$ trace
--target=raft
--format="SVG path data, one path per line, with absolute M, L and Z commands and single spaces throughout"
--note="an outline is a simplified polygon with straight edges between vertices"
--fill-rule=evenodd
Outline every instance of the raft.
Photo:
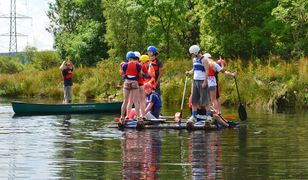
M 175 121 L 163 121 L 165 120 L 157 121 L 144 121 L 144 125 L 141 127 L 137 127 L 137 121 L 133 120 L 134 121 L 125 122 L 123 127 L 119 127 L 118 124 L 113 123 L 108 125 L 107 127 L 110 128 L 117 128 L 121 130 L 128 129 L 135 129 L 139 130 L 144 129 L 171 129 L 180 130 L 184 129 L 189 130 L 219 130 L 224 128 L 219 125 L 217 124 L 213 124 L 210 126 L 205 126 L 205 121 L 199 121 L 195 123 L 191 126 L 187 126 L 187 124 L 188 123 L 184 122 L 179 123 Z M 237 125 L 236 123 L 232 122 L 236 126 L 232 126 L 232 128 L 235 128 Z

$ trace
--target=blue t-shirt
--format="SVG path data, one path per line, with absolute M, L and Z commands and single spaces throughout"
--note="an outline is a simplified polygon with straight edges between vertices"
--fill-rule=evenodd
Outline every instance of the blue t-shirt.
M 155 116 L 157 118 L 159 118 L 160 112 L 162 105 L 162 103 L 160 97 L 157 93 L 153 93 L 153 92 L 149 94 L 148 93 L 146 100 L 146 105 L 148 105 L 151 101 L 153 104 L 151 111 L 151 114 Z

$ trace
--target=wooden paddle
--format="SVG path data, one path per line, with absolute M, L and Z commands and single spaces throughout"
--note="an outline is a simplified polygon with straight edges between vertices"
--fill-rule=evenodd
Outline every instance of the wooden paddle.
M 243 121 L 247 119 L 247 115 L 246 110 L 243 104 L 241 103 L 240 96 L 237 83 L 236 76 L 234 76 L 235 83 L 237 91 L 239 102 L 240 103 L 239 106 L 238 110 L 239 118 Z
M 212 111 L 222 119 L 222 121 L 223 121 L 229 125 L 229 127 L 233 128 L 237 127 L 238 123 L 231 121 L 225 119 L 222 115 L 217 113 L 213 107 L 212 106 L 210 107 Z
M 236 118 L 234 114 L 223 114 L 223 117 L 226 119 L 231 120 L 235 120 Z
M 183 113 L 183 109 L 185 96 L 187 83 L 188 76 L 186 74 L 184 88 L 182 97 L 181 108 L 180 115 L 179 124 L 180 124 L 182 117 Z

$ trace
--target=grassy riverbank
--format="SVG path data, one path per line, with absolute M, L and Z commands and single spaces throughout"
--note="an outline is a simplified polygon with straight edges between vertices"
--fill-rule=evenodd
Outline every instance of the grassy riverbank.
M 308 59 L 295 60 L 287 62 L 274 57 L 262 62 L 258 60 L 244 64 L 239 60 L 228 61 L 228 70 L 237 72 L 237 79 L 241 98 L 248 106 L 255 107 L 271 108 L 275 106 L 282 107 L 287 107 L 304 108 L 308 106 Z M 95 99 L 100 101 L 109 99 L 122 100 L 122 95 L 121 87 L 122 81 L 119 73 L 118 67 L 119 62 L 112 60 L 100 62 L 96 67 L 90 68 L 77 67 L 75 71 L 73 91 L 75 99 Z M 50 97 L 58 99 L 62 99 L 62 80 L 60 71 L 57 67 L 44 70 L 36 70 L 24 71 L 12 74 L 0 74 L 0 96 L 7 97 Z M 185 71 L 191 69 L 191 61 L 187 59 L 185 60 L 175 59 L 164 61 L 164 73 L 162 79 L 162 97 L 165 103 L 170 104 L 179 103 L 181 100 L 185 77 Z M 222 85 L 222 100 L 224 104 L 232 105 L 238 103 L 238 99 L 235 86 L 234 79 L 220 74 L 220 81 Z M 189 97 L 192 79 L 190 76 L 186 94 L 186 97 Z

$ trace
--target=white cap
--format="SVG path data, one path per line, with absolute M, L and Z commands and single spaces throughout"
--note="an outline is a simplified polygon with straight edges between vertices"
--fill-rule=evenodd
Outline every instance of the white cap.
M 136 57 L 140 58 L 141 55 L 140 52 L 136 51 L 134 53 Z
M 211 55 L 212 54 L 206 53 L 202 56 L 206 59 L 208 59 L 212 57 Z

